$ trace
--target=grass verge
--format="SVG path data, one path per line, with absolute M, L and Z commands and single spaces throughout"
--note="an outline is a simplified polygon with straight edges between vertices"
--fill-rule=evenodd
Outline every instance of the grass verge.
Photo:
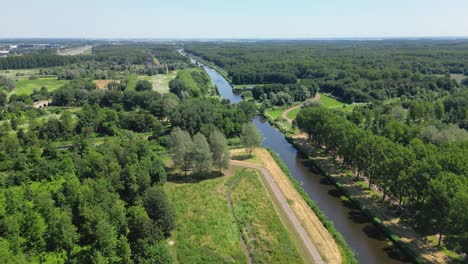
M 272 198 L 266 190 L 261 181 L 257 172 L 245 169 L 236 170 L 236 177 L 241 177 L 236 186 L 231 190 L 231 195 L 235 217 L 239 225 L 243 237 L 246 242 L 253 263 L 303 263 L 302 259 L 295 245 L 291 239 L 277 212 L 272 202 Z

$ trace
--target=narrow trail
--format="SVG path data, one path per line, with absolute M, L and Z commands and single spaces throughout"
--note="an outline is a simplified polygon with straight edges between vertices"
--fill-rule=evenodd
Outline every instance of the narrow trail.
M 297 105 L 290 108 L 289 108 L 282 113 L 282 118 L 287 120 L 287 122 L 291 124 L 293 121 L 294 120 L 288 117 L 288 113 L 303 106 L 303 102 L 302 104 Z M 311 99 L 314 101 L 319 101 L 320 99 L 320 94 L 317 92 L 315 96 Z
M 268 169 L 263 166 L 247 162 L 239 161 L 235 160 L 231 160 L 231 165 L 238 167 L 241 167 L 253 169 L 259 171 L 263 176 L 267 185 L 271 195 L 278 201 L 277 205 L 279 210 L 281 210 L 288 219 L 295 232 L 299 237 L 303 243 L 304 247 L 312 258 L 315 264 L 324 264 L 324 263 L 317 249 L 311 240 L 306 230 L 304 229 L 296 215 L 291 208 L 276 182 Z
M 228 188 L 226 193 L 226 197 L 228 205 L 233 216 L 237 226 L 239 227 L 239 232 L 240 240 L 242 245 L 242 249 L 247 258 L 247 260 L 248 264 L 252 264 L 252 260 L 246 243 L 242 235 L 242 231 L 240 230 L 240 226 L 236 219 L 233 208 L 231 196 L 231 191 L 237 184 L 241 178 L 242 177 L 237 177 L 231 184 Z

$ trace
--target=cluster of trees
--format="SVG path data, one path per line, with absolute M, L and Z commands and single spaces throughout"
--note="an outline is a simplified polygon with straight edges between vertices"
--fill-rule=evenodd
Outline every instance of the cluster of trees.
M 175 224 L 174 213 L 162 187 L 166 179 L 166 174 L 162 161 L 153 144 L 147 141 L 118 141 L 105 143 L 95 147 L 81 140 L 75 141 L 69 151 L 60 151 L 50 145 L 34 139 L 34 131 L 27 131 L 27 137 L 9 133 L 0 137 L 0 170 L 1 176 L 0 187 L 0 261 L 6 263 L 40 263 L 45 262 L 66 263 L 168 263 L 172 259 L 164 241 L 169 235 Z
M 407 144 L 414 138 L 419 138 L 428 143 L 439 144 L 446 142 L 452 142 L 468 140 L 468 133 L 465 129 L 466 119 L 464 115 L 466 111 L 466 107 L 462 108 L 465 103 L 468 107 L 468 101 L 464 101 L 462 96 L 441 99 L 433 98 L 425 101 L 421 100 L 411 100 L 404 98 L 398 101 L 392 103 L 380 104 L 369 104 L 354 108 L 352 113 L 349 114 L 348 119 L 361 128 L 368 130 L 377 135 L 385 136 L 392 141 Z
M 46 54 L 34 54 L 19 56 L 12 56 L 4 58 L 0 58 L 0 69 L 23 69 L 32 68 L 47 67 L 62 66 L 80 62 L 90 60 L 90 56 L 62 56 L 54 54 Z
M 189 170 L 193 169 L 194 174 L 198 176 L 205 176 L 210 173 L 213 166 L 221 173 L 222 168 L 228 168 L 229 166 L 230 155 L 227 141 L 223 133 L 217 130 L 211 131 L 208 137 L 209 141 L 202 133 L 198 133 L 193 136 L 177 127 L 171 132 L 170 139 L 170 148 L 173 155 L 173 160 L 176 166 L 180 167 L 186 175 Z
M 279 106 L 288 105 L 296 101 L 305 101 L 313 97 L 317 93 L 319 88 L 317 83 L 310 79 L 302 79 L 299 84 L 290 84 L 286 85 L 280 84 L 271 84 L 259 85 L 255 86 L 252 90 L 252 96 L 254 99 L 271 106 Z
M 226 69 L 234 84 L 291 83 L 296 83 L 298 79 L 314 79 L 319 85 L 321 90 L 343 99 L 347 102 L 366 102 L 370 100 L 383 100 L 404 95 L 409 96 L 417 96 L 421 93 L 447 92 L 459 89 L 460 84 L 450 78 L 450 73 L 463 73 L 468 74 L 468 41 L 389 41 L 326 41 L 267 42 L 249 43 L 226 43 L 222 45 L 210 43 L 195 43 L 184 46 L 185 50 Z
M 256 109 L 253 103 L 245 102 L 233 105 L 220 103 L 218 98 L 208 98 L 204 99 L 200 98 L 190 98 L 182 101 L 169 115 L 172 125 L 188 132 L 192 135 L 194 135 L 200 132 L 207 135 L 209 131 L 218 130 L 222 132 L 229 138 L 235 137 L 240 135 L 242 126 L 243 123 L 250 122 L 254 117 L 256 113 Z
M 443 236 L 454 247 L 460 249 L 468 249 L 468 218 L 465 212 L 468 210 L 468 177 L 468 142 L 444 143 L 438 146 L 427 144 L 418 139 L 413 139 L 406 145 L 392 141 L 383 136 L 375 135 L 368 130 L 363 130 L 339 114 L 320 107 L 311 107 L 301 110 L 297 117 L 297 124 L 299 128 L 309 134 L 311 141 L 318 146 L 324 147 L 326 151 L 335 157 L 339 157 L 342 165 L 353 169 L 358 177 L 365 177 L 369 183 L 369 188 L 374 185 L 382 191 L 382 199 L 389 197 L 401 207 L 410 212 L 407 216 L 416 222 L 419 229 L 430 234 L 439 233 L 439 245 Z

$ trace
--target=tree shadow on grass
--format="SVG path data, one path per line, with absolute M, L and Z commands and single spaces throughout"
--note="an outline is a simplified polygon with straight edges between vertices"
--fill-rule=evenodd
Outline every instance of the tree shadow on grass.
M 247 160 L 252 157 L 253 156 L 251 156 L 247 153 L 243 153 L 245 154 L 237 154 L 232 156 L 231 159 L 234 160 L 242 161 Z
M 185 176 L 184 174 L 168 174 L 168 178 L 167 180 L 168 182 L 177 183 L 196 183 L 201 182 L 207 180 L 223 177 L 225 175 L 222 173 L 220 174 L 219 172 L 215 171 L 212 172 L 203 174 L 189 174 Z

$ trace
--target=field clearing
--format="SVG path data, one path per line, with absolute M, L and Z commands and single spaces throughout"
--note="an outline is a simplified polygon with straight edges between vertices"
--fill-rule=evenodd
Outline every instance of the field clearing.
M 451 78 L 455 80 L 459 83 L 461 83 L 462 80 L 466 78 L 468 78 L 468 76 L 466 76 L 463 74 L 451 74 Z
M 29 95 L 33 93 L 36 88 L 39 91 L 42 87 L 46 87 L 49 92 L 51 92 L 55 90 L 68 82 L 67 80 L 59 80 L 56 78 L 40 78 L 36 79 L 22 79 L 16 82 L 16 88 L 10 93 L 13 94 L 19 94 L 17 95 L 24 94 Z
M 280 218 L 272 202 L 272 198 L 265 188 L 257 172 L 245 169 L 236 170 L 236 177 L 241 177 L 236 186 L 232 189 L 231 194 L 235 217 L 239 224 L 245 241 L 247 242 L 247 246 L 253 263 L 303 263 L 302 259 Z
M 119 83 L 121 81 L 117 80 L 96 80 L 92 81 L 96 84 L 97 89 L 103 90 L 101 89 L 107 89 L 109 83 L 114 82 L 114 81 Z
M 146 76 L 142 79 L 145 79 L 151 82 L 153 86 L 153 90 L 154 90 L 162 94 L 170 92 L 169 91 L 169 82 L 177 77 L 177 73 L 175 72 L 171 72 L 167 74 L 159 74 L 152 76 Z
M 234 176 L 227 176 L 199 181 L 186 179 L 180 182 L 168 182 L 163 186 L 176 212 L 176 229 L 174 230 L 171 238 L 175 243 L 172 249 L 179 263 L 246 263 L 247 259 L 242 249 L 238 228 L 228 206 L 226 198 L 226 194 L 228 187 L 228 181 Z

